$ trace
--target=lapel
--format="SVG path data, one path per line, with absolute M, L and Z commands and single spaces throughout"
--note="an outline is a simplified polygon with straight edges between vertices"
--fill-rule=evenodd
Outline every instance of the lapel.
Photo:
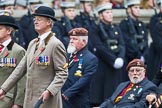
M 31 66 L 32 63 L 34 62 L 36 57 L 38 57 L 39 55 L 42 54 L 42 52 L 44 52 L 45 49 L 46 48 L 46 46 L 48 43 L 51 37 L 56 34 L 53 33 L 52 32 L 45 38 L 45 40 L 42 42 L 42 44 L 38 47 L 38 49 L 35 51 L 35 48 L 36 48 L 36 42 L 35 42 L 34 47 L 33 47 L 34 49 L 32 49 L 32 54 L 33 54 L 32 60 L 31 60 L 31 63 L 28 65 Z M 35 52 L 35 53 L 34 53 Z
M 127 82 L 124 84 L 118 89 L 117 90 L 115 93 L 113 93 L 112 97 L 113 103 L 114 101 L 118 95 L 122 92 L 122 89 L 123 91 L 126 86 L 127 88 L 127 85 L 131 82 Z
M 74 59 L 71 60 L 71 61 L 69 61 L 70 64 L 69 64 L 69 68 L 71 68 L 73 65 L 79 62 L 79 59 L 83 58 L 84 55 L 84 56 L 87 50 L 88 50 L 87 47 L 84 48 L 78 52 L 76 53 L 76 57 L 78 60 L 77 62 L 74 62 Z M 71 62 L 71 63 L 70 63 Z
M 1 54 L 0 53 L 0 58 L 4 58 L 8 56 L 10 52 L 11 51 L 14 44 L 14 43 L 13 39 L 7 46 Z

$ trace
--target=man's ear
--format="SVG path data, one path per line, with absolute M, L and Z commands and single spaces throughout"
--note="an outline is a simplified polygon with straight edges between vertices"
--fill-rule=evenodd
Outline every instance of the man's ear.
M 11 35 L 10 34 L 12 33 L 13 29 L 13 28 L 9 27 L 11 28 L 7 29 L 7 34 Z
M 83 40 L 83 45 L 86 45 L 87 43 L 87 42 L 84 38 Z

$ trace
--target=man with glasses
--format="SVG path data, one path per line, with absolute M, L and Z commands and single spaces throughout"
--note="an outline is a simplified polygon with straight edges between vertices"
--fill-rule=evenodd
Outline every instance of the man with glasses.
M 0 99 L 2 99 L 7 92 L 16 84 L 18 80 L 27 73 L 27 77 L 26 88 L 25 98 L 23 108 L 33 108 L 36 103 L 38 99 L 42 99 L 43 104 L 42 104 L 41 108 L 62 108 L 61 92 L 61 88 L 66 80 L 67 78 L 67 64 L 66 51 L 63 44 L 55 37 L 55 33 L 51 32 L 51 29 L 53 25 L 54 21 L 56 21 L 55 16 L 53 9 L 44 6 L 40 6 L 39 8 L 35 10 L 34 17 L 35 17 L 34 22 L 35 29 L 39 35 L 38 34 L 38 38 L 33 39 L 29 44 L 26 54 L 17 67 L 9 77 L 2 85 L 0 91 Z
M 150 81 L 146 78 L 145 73 L 146 75 L 146 70 L 144 64 L 144 62 L 139 59 L 135 59 L 130 62 L 129 63 L 126 68 L 128 72 L 128 74 L 130 81 L 124 82 L 119 85 L 116 90 L 110 98 L 105 101 L 105 102 L 100 105 L 100 108 L 114 108 L 115 105 L 116 107 L 117 108 L 148 108 L 148 104 L 146 102 L 146 98 L 145 100 L 146 95 L 155 90 L 156 88 L 156 86 Z

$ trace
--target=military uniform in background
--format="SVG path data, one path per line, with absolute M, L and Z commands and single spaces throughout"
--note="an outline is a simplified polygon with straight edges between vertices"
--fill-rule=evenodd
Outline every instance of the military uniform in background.
M 126 6 L 128 7 L 127 9 L 127 13 L 128 17 L 121 21 L 120 26 L 121 30 L 123 34 L 124 39 L 126 46 L 126 55 L 127 63 L 135 58 L 138 58 L 146 62 L 147 62 L 146 58 L 148 53 L 148 33 L 147 29 L 145 25 L 142 21 L 138 20 L 138 12 L 135 12 L 134 10 L 138 11 L 137 10 L 135 6 L 139 6 L 140 2 L 140 0 L 127 0 Z M 129 9 L 129 13 L 128 11 Z
M 61 8 L 64 16 L 63 17 L 62 16 L 60 20 L 56 22 L 52 30 L 52 31 L 55 30 L 56 36 L 62 41 L 66 48 L 67 48 L 69 41 L 69 39 L 68 32 L 72 29 L 76 27 L 81 27 L 80 24 L 79 24 L 74 20 L 75 16 L 75 2 L 62 2 L 61 4 Z M 55 28 L 58 30 L 57 32 L 55 29 Z M 72 16 L 71 18 L 69 17 Z
M 91 15 L 90 17 L 90 11 L 91 13 L 93 6 L 92 8 L 93 4 L 93 0 L 80 0 L 81 4 L 79 5 L 81 5 L 81 9 L 79 10 L 81 10 L 79 14 L 79 16 L 78 14 L 75 18 L 75 21 L 80 24 L 81 24 L 81 27 L 83 27 L 87 29 L 88 31 L 89 40 L 88 43 L 88 48 L 92 53 L 93 51 L 93 46 L 91 40 L 92 37 L 93 39 L 92 31 L 97 28 L 97 26 L 95 22 L 96 19 L 94 18 L 98 18 L 96 16 L 92 17 Z M 91 9 L 88 8 L 92 7 L 91 8 Z
M 101 104 L 106 98 L 110 97 L 116 88 L 118 84 L 122 81 L 122 78 L 124 74 L 124 72 L 122 73 L 123 67 L 124 69 L 125 53 L 125 46 L 121 31 L 120 32 L 120 28 L 116 25 L 112 24 L 112 21 L 104 20 L 107 19 L 111 20 L 113 19 L 107 17 L 111 17 L 112 13 L 112 4 L 110 3 L 106 4 L 104 4 L 100 5 L 96 8 L 99 14 L 100 21 L 98 25 L 98 29 L 93 31 L 93 44 L 95 53 L 99 60 L 99 65 L 97 71 L 94 76 L 91 86 L 90 93 L 90 100 L 94 107 L 95 103 L 96 105 L 96 106 Z M 109 13 L 110 14 L 105 14 L 105 13 Z M 103 16 L 103 20 L 102 18 Z
M 4 81 L 8 78 L 18 64 L 25 54 L 25 50 L 20 46 L 17 44 L 10 38 L 2 43 L 3 47 L 3 50 L 1 46 L 0 48 L 0 85 L 2 85 Z M 13 89 L 12 89 L 8 92 L 3 100 L 0 100 L 0 108 L 10 108 L 15 104 L 21 106 L 23 106 L 25 91 L 25 85 L 26 81 L 24 76 L 17 84 L 18 85 L 15 85 Z M 12 16 L 7 16 L 1 15 L 0 18 L 0 25 L 4 25 L 12 27 L 16 29 L 18 28 L 16 24 L 15 26 L 14 18 L 10 17 Z M 2 14 L 1 11 L 0 14 Z M 3 35 L 5 34 L 0 34 Z M 6 44 L 7 43 L 9 44 Z M 8 46 L 5 46 L 6 45 Z
M 15 36 L 12 37 L 12 38 L 14 41 L 15 42 L 24 48 L 25 48 L 25 44 L 24 37 L 22 33 L 22 29 L 20 25 L 19 21 L 16 21 L 16 23 L 19 28 L 19 30 L 15 32 Z M 5 0 L 0 2 L 0 6 L 2 10 L 10 10 L 12 15 L 15 13 L 13 13 L 14 7 L 14 0 Z
M 22 32 L 25 42 L 26 46 L 25 44 L 25 48 L 26 50 L 28 46 L 30 42 L 30 41 L 37 37 L 37 34 L 35 30 L 34 29 L 33 15 L 32 17 L 31 13 L 33 11 L 35 10 L 33 8 L 37 5 L 38 5 L 42 4 L 42 1 L 40 0 L 29 0 L 27 4 L 28 4 L 28 13 L 25 15 L 21 17 L 19 23 L 20 21 L 20 27 L 21 25 Z
M 152 40 L 152 42 L 150 46 L 149 52 L 148 63 L 147 69 L 148 73 L 148 77 L 151 79 L 153 78 L 154 74 L 155 74 L 161 71 L 160 67 L 162 67 L 162 8 L 161 6 L 162 4 L 160 5 L 160 3 L 162 0 L 157 0 L 158 6 L 160 6 L 161 7 L 161 10 L 159 13 L 151 17 L 150 24 L 150 29 L 149 27 L 150 31 Z

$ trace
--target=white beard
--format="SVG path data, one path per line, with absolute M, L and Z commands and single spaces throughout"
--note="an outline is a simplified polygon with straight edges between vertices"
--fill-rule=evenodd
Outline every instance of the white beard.
M 68 45 L 67 52 L 70 53 L 74 53 L 76 51 L 76 47 L 71 45 Z
M 140 82 L 145 78 L 143 77 L 137 77 L 136 75 L 136 78 L 129 77 L 131 82 L 135 84 L 136 84 Z

